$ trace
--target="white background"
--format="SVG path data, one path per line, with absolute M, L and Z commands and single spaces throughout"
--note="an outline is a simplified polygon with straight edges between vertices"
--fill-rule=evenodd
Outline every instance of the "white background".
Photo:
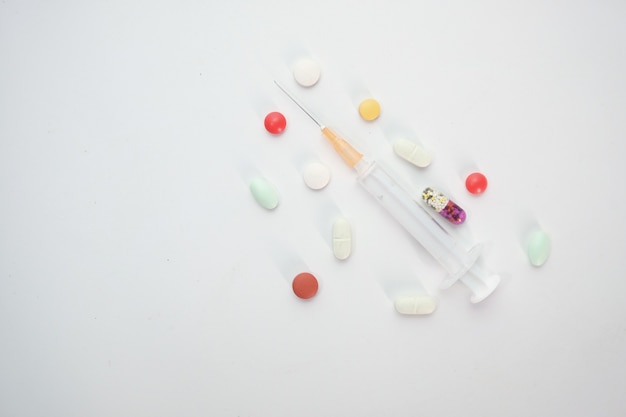
M 626 86 L 626 4 L 621 1 L 214 1 L 1 1 L 0 10 L 0 416 L 620 416 L 626 407 L 626 282 L 624 277 Z M 281 81 L 328 124 L 340 130 L 358 149 L 388 164 L 410 187 L 436 186 L 467 210 L 469 220 L 454 233 L 468 242 L 485 242 L 484 266 L 502 275 L 502 284 L 488 300 L 473 306 L 463 284 L 437 291 L 445 273 L 355 182 L 355 177 L 322 138 L 316 126 L 275 87 L 273 79 Z M 392 297 L 421 288 L 439 299 L 438 309 L 429 317 L 405 317 L 393 311 Z M 334 260 L 329 245 L 330 224 L 340 214 L 351 221 L 354 233 L 353 255 L 345 262 Z M 418 141 L 434 154 L 433 164 L 423 171 L 395 157 L 390 144 L 399 136 Z M 549 232 L 554 247 L 544 267 L 532 268 L 525 255 L 524 238 L 537 227 Z M 248 183 L 255 175 L 268 179 L 280 192 L 281 204 L 274 212 L 261 209 L 249 194 Z M 323 73 L 319 84 L 306 90 L 293 83 L 290 67 L 302 55 L 319 60 Z M 299 172 L 309 159 L 331 166 L 333 178 L 326 189 L 316 192 L 305 188 Z M 307 302 L 296 298 L 289 287 L 293 273 L 312 271 L 321 283 L 317 296 Z M 368 95 L 379 99 L 384 112 L 370 124 L 359 119 L 355 106 Z M 289 121 L 285 134 L 271 137 L 262 126 L 266 112 L 283 111 Z M 486 194 L 472 197 L 464 188 L 464 177 L 477 168 L 489 177 Z

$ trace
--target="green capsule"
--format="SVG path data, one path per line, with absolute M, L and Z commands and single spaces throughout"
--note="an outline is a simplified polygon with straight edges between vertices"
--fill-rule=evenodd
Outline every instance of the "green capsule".
M 278 193 L 274 187 L 270 183 L 265 180 L 261 178 L 254 178 L 250 183 L 250 190 L 254 198 L 258 204 L 267 209 L 271 210 L 277 207 L 279 202 Z
M 535 266 L 542 266 L 547 260 L 550 254 L 551 248 L 551 243 L 550 238 L 545 232 L 541 231 L 534 231 L 531 235 L 528 241 L 527 251 L 530 263 Z

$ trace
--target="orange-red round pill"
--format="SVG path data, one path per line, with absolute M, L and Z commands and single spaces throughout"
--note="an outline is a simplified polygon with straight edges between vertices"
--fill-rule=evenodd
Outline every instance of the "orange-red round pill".
M 282 113 L 278 112 L 269 112 L 264 119 L 264 123 L 266 130 L 272 134 L 278 134 L 282 133 L 285 129 L 286 125 L 286 118 Z
M 302 272 L 304 273 L 300 273 L 293 279 L 292 286 L 294 292 L 299 298 L 306 299 L 312 298 L 317 293 L 318 289 L 318 282 L 316 278 L 312 274 L 307 272 Z
M 474 172 L 467 176 L 466 181 L 466 187 L 469 192 L 473 194 L 482 194 L 486 190 L 488 183 L 487 179 L 482 173 L 478 172 Z

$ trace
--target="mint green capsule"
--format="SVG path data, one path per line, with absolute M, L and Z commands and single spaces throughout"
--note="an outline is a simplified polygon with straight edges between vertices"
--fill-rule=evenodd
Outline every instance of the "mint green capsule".
M 252 194 L 257 203 L 266 209 L 271 210 L 277 207 L 279 202 L 278 193 L 274 186 L 265 180 L 257 177 L 252 180 L 249 187 Z
M 551 243 L 550 238 L 547 233 L 540 231 L 534 231 L 530 236 L 528 242 L 527 251 L 530 263 L 535 266 L 542 266 L 547 260 L 550 254 L 551 248 Z

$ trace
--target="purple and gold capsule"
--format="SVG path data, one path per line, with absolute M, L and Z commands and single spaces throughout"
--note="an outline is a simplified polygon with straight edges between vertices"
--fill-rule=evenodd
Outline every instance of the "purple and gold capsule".
M 443 217 L 454 224 L 462 224 L 466 219 L 466 212 L 453 201 L 448 199 L 445 195 L 438 191 L 428 187 L 422 193 L 423 200 Z

